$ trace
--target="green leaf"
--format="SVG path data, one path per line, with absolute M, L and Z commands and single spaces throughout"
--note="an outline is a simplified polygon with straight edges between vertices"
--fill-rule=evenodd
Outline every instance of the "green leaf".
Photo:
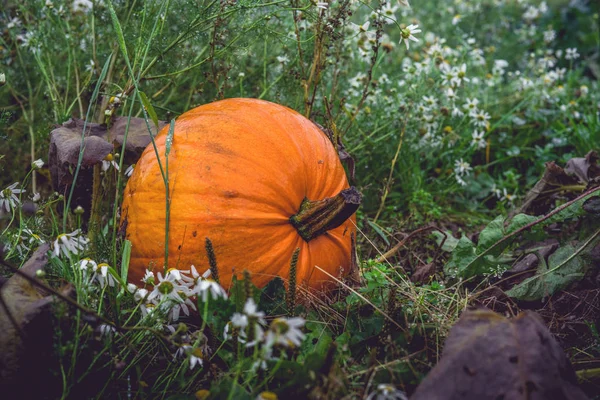
M 559 248 L 556 252 L 551 255 L 548 260 L 548 265 L 544 262 L 540 262 L 536 275 L 525 280 L 505 293 L 509 296 L 521 300 L 531 301 L 541 299 L 567 287 L 571 283 L 579 279 L 584 275 L 585 269 L 585 265 L 579 255 L 572 256 L 577 251 L 575 247 L 571 245 L 567 245 Z
M 131 248 L 132 246 L 130 241 L 129 240 L 125 240 L 124 242 L 122 255 L 121 268 L 121 279 L 125 282 L 127 282 L 128 269 L 129 265 L 130 258 L 131 252 Z
M 463 235 L 459 240 L 454 250 L 451 255 L 450 259 L 446 264 L 444 268 L 445 273 L 450 276 L 461 276 L 465 277 L 465 268 L 473 261 L 477 258 L 476 248 L 473 242 L 465 236 Z M 475 274 L 469 274 L 470 277 Z
M 506 235 L 516 231 L 533 222 L 537 220 L 538 217 L 525 214 L 516 214 L 511 220 L 506 230 Z
M 384 241 L 389 247 L 390 244 L 389 240 L 388 238 L 384 231 L 377 224 L 367 220 L 367 222 L 373 229 Z
M 434 237 L 438 246 L 443 243 L 442 250 L 448 252 L 452 252 L 456 247 L 459 241 L 459 240 L 454 237 L 450 231 L 445 231 L 447 232 L 442 233 L 438 231 L 434 231 L 432 234 Z
M 157 128 L 158 129 L 159 124 L 157 114 L 155 110 L 144 92 L 140 91 L 139 93 L 142 103 L 148 114 Z M 174 125 L 174 121 L 175 120 L 171 121 L 171 125 Z M 170 149 L 170 145 L 169 147 L 167 143 L 168 148 L 167 146 L 168 152 Z M 169 133 L 170 131 L 171 133 L 171 127 L 170 129 Z
M 486 226 L 480 234 L 477 249 L 478 253 L 485 251 L 497 242 L 504 237 L 504 216 L 498 216 Z M 499 255 L 503 249 L 499 248 L 489 254 L 495 255 Z

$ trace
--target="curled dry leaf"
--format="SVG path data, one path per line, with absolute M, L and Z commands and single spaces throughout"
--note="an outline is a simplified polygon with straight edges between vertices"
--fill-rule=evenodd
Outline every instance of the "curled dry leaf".
M 486 309 L 465 311 L 460 319 L 451 330 L 445 345 L 441 359 L 420 385 L 411 400 L 481 400 L 510 399 L 535 400 L 550 399 L 583 400 L 588 398 L 577 386 L 577 379 L 571 365 L 563 351 L 537 314 L 527 311 L 512 319 L 507 319 L 500 315 Z
M 53 301 L 53 297 L 41 291 L 28 280 L 19 274 L 14 274 L 0 289 L 0 356 L 0 392 L 5 393 L 19 393 L 21 398 L 29 398 L 30 391 L 43 390 L 49 389 L 36 388 L 29 384 L 30 380 L 34 377 L 42 382 L 46 382 L 52 369 L 57 367 L 52 356 L 54 331 L 51 308 Z M 35 277 L 37 272 L 46 266 L 49 244 L 42 244 L 20 270 L 22 274 Z M 63 294 L 69 294 L 71 285 L 62 290 Z
M 71 206 L 74 208 L 80 204 L 86 211 L 86 217 L 88 216 L 91 202 L 93 179 L 93 166 L 99 164 L 111 153 L 121 153 L 128 121 L 128 117 L 119 117 L 114 119 L 110 128 L 103 124 L 87 123 L 80 119 L 74 118 L 57 127 L 51 132 L 49 154 L 48 158 L 53 187 L 57 191 L 62 194 L 67 193 L 73 183 L 74 173 L 78 163 L 81 146 L 83 129 L 85 123 L 86 130 L 83 142 L 84 148 L 81 169 L 78 176 Z M 143 150 L 151 141 L 145 120 L 141 118 L 131 118 L 124 155 L 126 165 L 135 163 L 139 158 Z M 157 130 L 155 124 L 149 123 L 150 128 L 155 136 Z M 160 121 L 158 129 L 162 128 L 167 123 Z
M 600 166 L 597 165 L 598 155 L 595 151 L 590 151 L 583 157 L 572 158 L 567 163 L 564 169 L 554 162 L 546 163 L 546 168 L 543 176 L 527 194 L 523 203 L 518 212 L 536 215 L 541 215 L 546 213 L 555 207 L 555 201 L 558 196 L 563 196 L 561 188 L 565 187 L 565 190 L 569 187 L 585 185 L 589 188 L 597 185 L 600 180 Z
M 594 151 L 590 151 L 583 157 L 573 158 L 568 161 L 564 170 L 567 174 L 576 176 L 581 183 L 587 183 L 600 175 L 600 167 L 596 164 L 598 159 L 598 154 Z
M 53 186 L 61 192 L 72 183 L 74 169 L 77 165 L 81 146 L 81 137 L 85 122 L 81 119 L 73 118 L 51 131 L 50 139 L 49 164 Z M 102 162 L 110 152 L 120 152 L 124 139 L 128 121 L 128 117 L 117 117 L 110 128 L 103 124 L 91 123 L 86 124 L 86 131 L 84 139 L 84 149 L 82 163 L 82 168 L 85 169 Z M 131 118 L 125 151 L 125 161 L 130 164 L 136 162 L 145 148 L 151 142 L 145 120 L 140 118 Z M 157 131 L 153 123 L 149 125 L 154 135 Z M 165 121 L 159 121 L 159 129 L 166 125 Z

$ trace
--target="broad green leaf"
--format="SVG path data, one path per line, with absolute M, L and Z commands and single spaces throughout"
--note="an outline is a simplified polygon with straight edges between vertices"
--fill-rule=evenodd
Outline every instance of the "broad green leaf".
M 512 233 L 533 222 L 537 220 L 538 217 L 525 214 L 516 214 L 511 220 L 506 230 L 506 234 Z
M 571 283 L 579 279 L 584 275 L 585 269 L 585 265 L 579 255 L 571 257 L 577 251 L 575 247 L 571 245 L 560 247 L 560 248 L 549 257 L 547 267 L 544 262 L 540 262 L 536 275 L 525 280 L 506 292 L 507 295 L 516 299 L 530 301 L 537 300 L 550 295 L 566 287 Z
M 486 226 L 480 234 L 477 249 L 478 253 L 485 251 L 497 242 L 504 237 L 504 216 L 498 216 Z M 499 255 L 501 249 L 493 251 L 493 255 Z
M 440 231 L 434 231 L 432 234 L 434 237 L 438 246 L 443 243 L 442 250 L 448 252 L 452 252 L 456 247 L 459 241 L 459 240 L 454 237 L 450 231 L 446 231 L 443 235 Z
M 465 269 L 470 263 L 476 259 L 477 255 L 475 246 L 473 242 L 465 236 L 462 236 L 458 241 L 454 250 L 451 255 L 450 259 L 446 264 L 444 268 L 445 273 L 450 276 L 464 276 Z
M 155 125 L 158 129 L 159 124 L 157 114 L 155 110 L 144 92 L 140 91 L 139 94 L 144 107 Z M 173 125 L 173 120 L 172 123 Z M 169 148 L 170 150 L 170 145 Z

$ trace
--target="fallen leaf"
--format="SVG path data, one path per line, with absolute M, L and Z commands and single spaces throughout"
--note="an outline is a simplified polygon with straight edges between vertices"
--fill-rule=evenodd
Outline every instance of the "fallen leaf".
M 460 319 L 452 328 L 445 344 L 442 356 L 439 362 L 420 384 L 411 400 L 490 400 L 505 399 L 542 400 L 548 399 L 583 400 L 588 398 L 577 386 L 577 379 L 570 363 L 559 345 L 544 325 L 540 317 L 532 312 L 525 312 L 510 320 L 500 315 L 485 309 L 464 312 Z
M 53 354 L 54 327 L 52 317 L 52 305 L 54 297 L 43 292 L 20 274 L 14 274 L 0 289 L 1 302 L 0 307 L 0 371 L 0 390 L 4 393 L 19 393 L 21 398 L 30 398 L 27 394 L 49 391 L 51 385 L 31 385 L 31 379 L 38 379 L 42 382 L 47 382 L 51 377 L 52 370 L 57 367 Z M 43 269 L 47 263 L 48 244 L 43 244 L 35 251 L 33 255 L 20 269 L 21 273 L 32 277 L 36 277 L 36 272 Z M 66 294 L 72 289 L 69 285 L 61 291 Z
M 576 176 L 580 181 L 582 183 L 588 183 L 592 179 L 600 175 L 600 169 L 596 163 L 598 159 L 598 154 L 594 151 L 589 151 L 584 158 L 573 158 L 568 161 L 564 170 L 567 174 Z
M 429 263 L 427 264 L 423 264 L 417 267 L 413 273 L 410 278 L 412 282 L 428 283 L 433 275 L 435 275 L 436 269 L 435 263 Z
M 506 292 L 510 297 L 527 301 L 532 301 L 541 299 L 567 287 L 571 283 L 582 278 L 585 274 L 586 266 L 580 255 L 572 256 L 577 250 L 573 245 L 567 245 L 559 248 L 551 255 L 548 258 L 548 262 L 544 262 L 539 264 L 535 275 L 526 279 Z
M 77 167 L 82 141 L 82 133 L 85 124 L 86 129 L 83 141 L 84 151 L 80 170 L 75 187 L 71 208 L 81 206 L 85 209 L 84 220 L 88 219 L 91 206 L 93 179 L 93 166 L 99 164 L 111 153 L 121 153 L 128 122 L 128 117 L 119 117 L 114 119 L 110 128 L 103 124 L 91 123 L 86 124 L 84 120 L 73 118 L 53 130 L 50 135 L 50 144 L 48 162 L 54 190 L 64 195 L 69 191 L 74 179 L 74 173 Z M 124 154 L 123 154 L 125 165 L 135 164 L 151 140 L 146 122 L 143 118 L 131 118 L 128 131 Z M 150 128 L 155 136 L 157 130 L 155 124 L 149 123 Z M 161 128 L 167 124 L 160 120 L 157 127 Z

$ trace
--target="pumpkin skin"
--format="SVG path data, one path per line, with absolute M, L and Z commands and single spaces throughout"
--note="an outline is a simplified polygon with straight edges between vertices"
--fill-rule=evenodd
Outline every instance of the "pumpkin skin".
M 337 278 L 350 273 L 355 233 L 355 215 L 338 226 L 308 241 L 304 240 L 289 219 L 297 214 L 304 199 L 319 200 L 332 197 L 349 187 L 345 172 L 330 140 L 316 125 L 298 113 L 284 106 L 256 99 L 227 99 L 198 107 L 183 114 L 176 120 L 168 167 L 171 197 L 169 231 L 169 268 L 188 270 L 194 264 L 200 273 L 209 268 L 204 239 L 211 239 L 218 264 L 220 284 L 228 290 L 234 274 L 240 279 L 245 268 L 251 273 L 253 284 L 262 288 L 277 275 L 287 281 L 293 250 L 300 248 L 297 270 L 297 284 L 321 290 L 332 285 L 331 278 L 316 268 L 315 264 Z M 142 154 L 125 189 L 121 215 L 121 224 L 126 238 L 132 242 L 128 281 L 139 285 L 146 269 L 163 270 L 166 220 L 165 187 L 151 143 Z M 167 124 L 154 139 L 164 168 L 165 163 L 165 141 L 169 128 Z

